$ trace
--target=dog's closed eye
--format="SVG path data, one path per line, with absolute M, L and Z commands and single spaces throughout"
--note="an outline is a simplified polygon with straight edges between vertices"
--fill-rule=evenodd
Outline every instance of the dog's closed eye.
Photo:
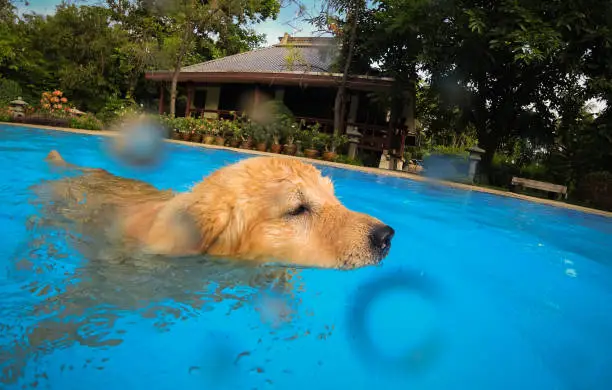
M 308 206 L 303 204 L 300 205 L 293 209 L 288 212 L 287 215 L 292 216 L 298 216 L 303 215 L 309 212 L 310 210 Z

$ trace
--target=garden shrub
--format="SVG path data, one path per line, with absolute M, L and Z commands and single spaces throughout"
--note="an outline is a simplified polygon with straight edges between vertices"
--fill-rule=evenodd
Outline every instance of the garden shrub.
M 429 153 L 425 148 L 414 146 L 406 146 L 405 149 L 405 158 L 409 160 L 410 159 L 422 160 L 423 158 L 429 154 Z
M 436 145 L 431 148 L 431 153 L 433 154 L 446 155 L 459 157 L 468 158 L 469 152 L 465 150 L 465 148 L 458 147 L 452 146 Z
M 580 180 L 578 182 L 575 192 L 572 194 L 579 200 L 590 206 L 605 210 L 612 211 L 612 173 L 605 171 L 601 171 L 599 172 L 593 172 L 586 175 Z
M 133 99 L 126 99 L 119 97 L 116 95 L 112 95 L 107 100 L 103 108 L 96 115 L 105 125 L 109 125 L 118 120 L 119 120 L 129 114 L 140 112 L 140 108 Z
M 364 166 L 364 164 L 362 160 L 357 157 L 355 158 L 351 158 L 347 155 L 339 154 L 335 160 L 335 162 L 351 165 L 360 166 Z
M 494 155 L 487 173 L 488 173 L 489 184 L 498 187 L 509 188 L 513 176 L 520 176 L 520 168 L 513 163 L 508 156 L 500 153 L 495 153 Z
M 535 180 L 546 181 L 550 181 L 550 179 L 547 168 L 544 165 L 536 163 L 531 163 L 520 168 L 520 176 L 524 178 Z
M 70 126 L 71 128 L 87 130 L 103 130 L 103 123 L 92 114 L 86 114 L 79 117 L 70 118 Z
M 23 96 L 21 88 L 19 84 L 12 80 L 0 78 L 0 106 L 7 105 L 11 101 Z
M 9 110 L 8 107 L 0 107 L 0 122 L 8 122 L 12 121 L 13 118 L 12 115 Z

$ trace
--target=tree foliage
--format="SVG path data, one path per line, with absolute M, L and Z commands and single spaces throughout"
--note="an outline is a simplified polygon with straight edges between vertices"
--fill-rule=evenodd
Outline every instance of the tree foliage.
M 546 162 L 556 161 L 565 164 L 565 175 L 555 178 L 568 183 L 593 168 L 612 170 L 606 157 L 610 155 L 612 63 L 612 3 L 589 0 L 553 1 L 527 0 L 502 0 L 495 2 L 476 0 L 380 0 L 374 2 L 359 24 L 355 66 L 361 69 L 376 63 L 383 74 L 403 80 L 418 79 L 417 72 L 424 76 L 425 83 L 418 83 L 417 117 L 429 134 L 463 133 L 475 129 L 480 145 L 488 151 L 483 161 L 485 168 L 490 166 L 494 153 L 513 153 L 518 146 L 530 152 L 531 158 L 542 160 L 540 149 L 544 148 L 549 158 Z M 608 104 L 606 110 L 596 119 L 584 113 L 585 103 L 594 97 Z M 579 161 L 582 154 L 589 163 Z M 598 144 L 607 149 L 596 150 Z
M 275 16 L 279 9 L 278 0 L 194 2 L 158 2 L 147 0 L 107 0 L 104 6 L 77 5 L 65 3 L 58 5 L 53 15 L 44 16 L 26 12 L 21 16 L 17 15 L 15 7 L 10 2 L 3 0 L 0 4 L 0 74 L 2 78 L 16 82 L 22 87 L 25 100 L 37 102 L 42 91 L 59 89 L 65 92 L 81 110 L 98 112 L 120 99 L 146 101 L 151 95 L 150 84 L 145 81 L 143 75 L 148 70 L 173 69 L 177 63 L 177 52 L 181 52 L 180 65 L 187 65 L 251 49 L 261 44 L 264 38 L 252 29 L 252 24 Z M 217 7 L 222 18 L 204 28 L 200 24 L 189 39 L 182 39 L 185 28 L 184 19 L 199 23 L 206 19 L 206 11 L 196 15 L 189 10 L 196 5 L 202 10 Z

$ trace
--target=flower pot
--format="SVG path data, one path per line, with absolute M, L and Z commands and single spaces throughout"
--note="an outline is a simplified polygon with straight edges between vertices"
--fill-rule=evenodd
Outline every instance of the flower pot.
M 225 138 L 221 136 L 217 136 L 216 138 L 215 136 L 215 145 L 220 146 L 224 146 L 225 144 Z
M 240 143 L 240 148 L 243 149 L 251 149 L 251 142 L 247 140 Z
M 240 142 L 240 141 L 236 139 L 232 139 L 231 141 L 230 139 L 229 145 L 230 147 L 237 148 L 239 146 Z
M 270 151 L 273 153 L 280 153 L 282 146 L 279 144 L 272 144 L 270 148 Z
M 185 141 L 190 141 L 192 136 L 192 133 L 188 132 L 186 132 L 182 134 L 182 140 Z
M 287 145 L 287 144 L 283 146 L 283 153 L 289 155 L 295 155 L 297 151 L 297 147 L 295 144 Z
M 191 141 L 197 143 L 201 143 L 203 138 L 203 135 L 198 133 L 192 135 Z
M 265 152 L 267 149 L 267 143 L 263 142 L 261 142 L 256 145 L 256 150 L 261 152 Z
M 204 135 L 203 142 L 205 144 L 213 144 L 214 142 L 214 137 L 210 135 L 206 135 L 205 137 Z
M 319 155 L 319 151 L 315 149 L 305 149 L 304 152 L 304 156 L 308 158 L 317 158 Z
M 333 161 L 336 159 L 337 155 L 337 153 L 333 152 L 324 152 L 322 156 L 323 160 L 328 161 Z
M 180 132 L 174 131 L 172 134 L 172 139 L 174 140 L 178 140 L 182 139 L 182 134 Z

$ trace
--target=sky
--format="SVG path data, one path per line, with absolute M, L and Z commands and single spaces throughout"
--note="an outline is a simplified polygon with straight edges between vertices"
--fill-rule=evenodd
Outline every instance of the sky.
M 278 44 L 278 38 L 282 37 L 285 32 L 298 36 L 312 36 L 315 32 L 315 28 L 308 23 L 297 18 L 298 8 L 295 2 L 291 0 L 282 0 L 282 2 L 287 4 L 282 7 L 279 15 L 276 20 L 270 20 L 253 26 L 258 33 L 266 34 L 267 41 L 267 45 Z M 21 12 L 34 12 L 38 14 L 53 14 L 56 6 L 61 3 L 61 0 L 29 0 L 26 7 L 23 2 L 16 4 Z M 320 8 L 321 0 L 302 0 L 308 11 L 312 13 L 317 12 Z M 75 2 L 78 4 L 94 4 L 99 3 L 99 0 L 81 0 Z

